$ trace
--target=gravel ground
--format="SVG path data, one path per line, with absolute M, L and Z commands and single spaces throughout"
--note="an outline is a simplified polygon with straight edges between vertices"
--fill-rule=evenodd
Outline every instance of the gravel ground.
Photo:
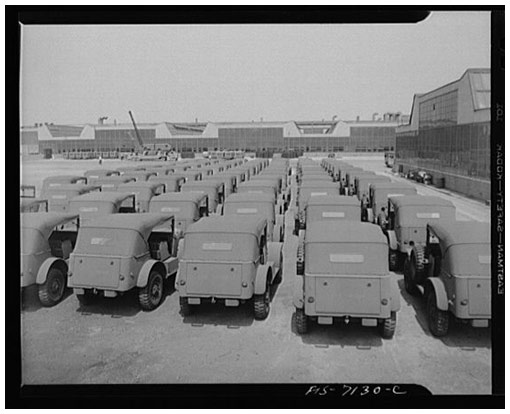
M 286 218 L 286 235 L 284 247 L 284 272 L 282 284 L 274 287 L 270 316 L 264 321 L 254 321 L 250 302 L 238 308 L 227 308 L 221 305 L 203 305 L 195 315 L 183 318 L 179 313 L 178 296 L 173 288 L 173 277 L 169 279 L 163 304 L 153 312 L 143 312 L 138 309 L 135 295 L 129 294 L 117 299 L 100 299 L 90 306 L 81 307 L 73 294 L 53 308 L 43 308 L 38 304 L 36 291 L 28 288 L 24 293 L 26 306 L 21 315 L 22 324 L 23 380 L 28 384 L 149 383 L 225 383 L 393 382 L 422 384 L 435 394 L 486 394 L 491 392 L 491 329 L 475 329 L 456 322 L 446 338 L 435 339 L 427 329 L 423 299 L 410 296 L 404 291 L 402 274 L 393 273 L 401 291 L 401 305 L 395 337 L 391 340 L 382 340 L 375 328 L 338 324 L 331 326 L 314 325 L 307 336 L 296 335 L 292 322 L 293 316 L 292 294 L 297 237 L 293 235 L 293 203 Z M 78 173 L 98 167 L 97 161 L 25 160 L 23 164 L 23 183 L 36 185 L 39 189 L 43 178 L 50 175 Z M 417 184 L 420 193 L 434 192 L 453 201 L 459 210 L 459 219 L 475 219 L 486 222 L 490 216 L 489 208 L 478 202 Z M 381 157 L 355 158 L 350 162 L 378 172 L 387 172 Z M 105 160 L 102 168 L 118 168 L 122 163 L 118 161 Z

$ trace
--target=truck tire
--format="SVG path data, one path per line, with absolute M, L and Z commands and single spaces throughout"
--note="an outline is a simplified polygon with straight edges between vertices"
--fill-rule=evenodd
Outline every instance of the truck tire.
M 449 315 L 447 311 L 443 311 L 438 309 L 437 305 L 436 296 L 433 288 L 429 287 L 426 292 L 426 302 L 427 318 L 429 329 L 435 337 L 441 337 L 445 336 L 448 332 L 449 326 Z
M 394 335 L 396 328 L 397 317 L 396 316 L 396 312 L 392 311 L 390 315 L 390 318 L 384 319 L 380 325 L 379 325 L 382 338 L 387 339 L 391 339 Z
M 49 270 L 45 283 L 38 286 L 38 293 L 39 299 L 42 305 L 46 307 L 50 307 L 55 305 L 62 300 L 65 292 L 66 284 L 66 277 L 62 271 L 56 267 L 54 267 Z
M 262 320 L 266 319 L 269 313 L 270 309 L 270 285 L 267 283 L 265 292 L 263 294 L 254 296 L 254 316 L 256 320 Z
M 390 271 L 394 271 L 399 270 L 399 253 L 397 250 L 389 249 L 388 256 L 389 265 L 389 269 Z
M 297 275 L 303 275 L 304 273 L 304 263 L 305 265 L 304 258 L 304 243 L 300 242 L 298 242 L 297 253 L 296 267 L 296 271 Z
M 425 267 L 424 263 L 425 255 L 425 251 L 424 246 L 420 245 L 414 245 L 411 253 L 410 272 L 414 282 L 417 285 L 422 283 L 424 278 L 424 273 Z
M 193 306 L 188 303 L 187 298 L 184 297 L 180 297 L 179 300 L 180 308 L 180 312 L 183 317 L 190 316 L 193 312 Z
M 295 322 L 296 320 L 296 329 L 298 334 L 306 334 L 308 330 L 308 319 L 304 312 L 304 309 L 296 309 Z
M 149 311 L 153 310 L 159 306 L 163 298 L 164 280 L 162 275 L 158 271 L 154 270 L 150 273 L 147 285 L 144 287 L 139 289 L 138 294 L 138 299 L 140 307 L 145 311 Z
M 417 296 L 421 293 L 420 292 L 410 273 L 410 262 L 409 257 L 406 257 L 404 264 L 404 270 L 403 268 L 405 290 L 412 296 Z

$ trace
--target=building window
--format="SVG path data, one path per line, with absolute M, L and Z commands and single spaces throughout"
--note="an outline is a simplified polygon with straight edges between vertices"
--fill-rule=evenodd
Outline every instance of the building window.
M 426 100 L 420 103 L 419 110 L 419 128 L 422 129 L 451 126 L 457 124 L 458 100 L 458 94 L 457 90 L 452 91 Z

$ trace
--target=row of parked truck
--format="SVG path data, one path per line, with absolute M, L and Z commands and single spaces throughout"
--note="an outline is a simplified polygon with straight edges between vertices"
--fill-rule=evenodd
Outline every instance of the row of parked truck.
M 307 333 L 309 320 L 315 320 L 320 324 L 332 324 L 334 319 L 350 320 L 357 319 L 365 326 L 378 326 L 383 337 L 390 338 L 395 332 L 400 296 L 396 280 L 389 271 L 403 271 L 405 290 L 412 295 L 421 295 L 422 288 L 426 302 L 428 324 L 433 336 L 447 335 L 451 315 L 476 327 L 487 327 L 491 316 L 490 226 L 484 223 L 456 221 L 456 209 L 452 203 L 440 197 L 418 195 L 415 187 L 350 165 L 344 161 L 326 158 L 320 163 L 304 158 L 299 160 L 297 170 L 298 191 L 295 218 L 295 233 L 298 237 L 294 299 L 296 311 L 296 328 L 299 333 Z
M 81 176 L 66 176 L 48 177 L 43 182 L 40 197 L 36 199 L 35 186 L 21 186 L 22 256 L 21 287 L 38 284 L 39 299 L 44 306 L 55 306 L 63 297 L 66 286 L 71 288 L 84 306 L 99 296 L 114 297 L 137 288 L 139 306 L 145 310 L 153 310 L 162 302 L 164 279 L 178 272 L 175 282 L 180 298 L 181 313 L 188 316 L 198 304 L 207 301 L 222 301 L 227 306 L 236 306 L 252 298 L 255 317 L 263 320 L 269 313 L 271 285 L 282 278 L 282 248 L 285 231 L 283 219 L 290 197 L 288 160 L 260 160 L 240 161 L 194 160 L 159 166 L 150 165 L 125 168 L 87 171 Z

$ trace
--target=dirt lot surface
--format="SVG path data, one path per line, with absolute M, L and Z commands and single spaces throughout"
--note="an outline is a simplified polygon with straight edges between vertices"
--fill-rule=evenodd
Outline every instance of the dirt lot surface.
M 22 311 L 23 379 L 28 384 L 149 383 L 226 383 L 392 382 L 421 384 L 436 394 L 485 394 L 491 392 L 491 331 L 454 323 L 447 337 L 441 339 L 433 338 L 427 327 L 423 298 L 410 297 L 403 288 L 403 275 L 395 273 L 402 296 L 395 338 L 383 341 L 376 329 L 353 325 L 320 326 L 313 324 L 309 334 L 302 336 L 296 334 L 292 321 L 294 312 L 292 297 L 297 237 L 293 235 L 293 203 L 286 218 L 286 235 L 284 249 L 284 272 L 282 284 L 274 287 L 270 315 L 265 321 L 254 321 L 252 314 L 252 303 L 247 303 L 238 308 L 227 308 L 221 305 L 203 305 L 195 315 L 183 318 L 179 313 L 178 297 L 173 287 L 174 277 L 169 279 L 163 304 L 152 313 L 138 310 L 136 295 L 129 294 L 117 299 L 98 299 L 91 306 L 81 307 L 74 295 L 70 294 L 54 308 L 41 308 L 34 288 L 25 291 L 26 308 Z M 36 160 L 23 162 L 22 183 L 40 186 L 43 178 L 50 175 L 81 173 L 86 170 L 98 167 L 97 161 Z M 490 217 L 489 207 L 446 191 L 416 184 L 421 194 L 435 193 L 452 200 L 458 207 L 458 219 L 488 221 Z M 364 168 L 387 173 L 382 157 L 357 158 L 348 161 Z M 102 168 L 118 168 L 121 162 L 105 160 Z

